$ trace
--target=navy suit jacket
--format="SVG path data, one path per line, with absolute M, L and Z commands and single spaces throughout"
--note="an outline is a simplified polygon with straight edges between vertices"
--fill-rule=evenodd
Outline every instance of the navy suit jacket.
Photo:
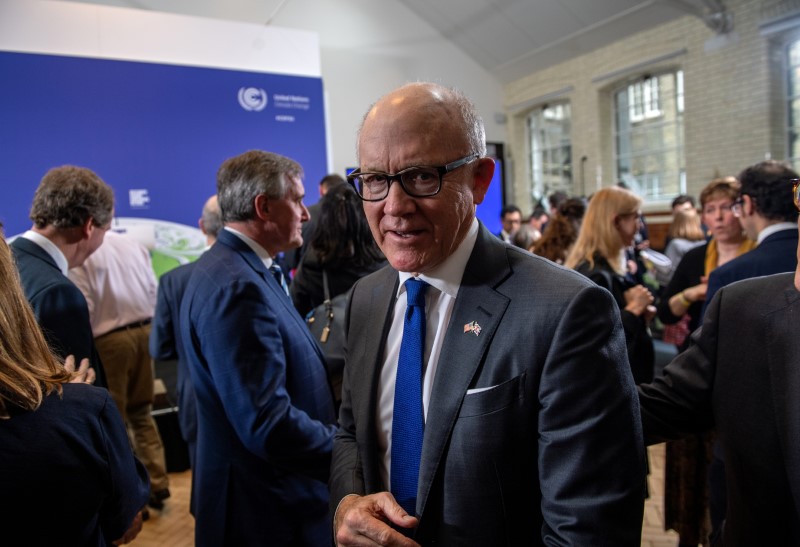
M 37 318 L 39 324 L 51 349 L 62 359 L 71 354 L 75 356 L 75 365 L 77 369 L 81 359 L 89 357 L 91 367 L 95 370 L 96 376 L 95 386 L 107 387 L 106 377 L 98 354 L 95 348 L 88 307 L 84 296 L 75 284 L 64 275 L 50 255 L 37 244 L 20 236 L 14 240 L 10 246 L 15 258 L 24 292 Z
M 428 410 L 421 459 L 416 513 L 421 519 L 414 539 L 424 545 L 495 546 L 542 545 L 640 545 L 645 482 L 644 451 L 636 392 L 626 355 L 626 344 L 617 304 L 610 294 L 581 275 L 506 244 L 482 227 L 463 275 L 439 359 Z M 398 285 L 398 272 L 388 267 L 356 282 L 350 301 L 347 322 L 347 350 L 339 431 L 335 441 L 331 482 L 331 509 L 348 493 L 365 494 L 388 490 L 381 478 L 376 416 L 377 388 Z M 482 327 L 478 335 L 464 327 L 474 320 Z
M 800 396 L 800 369 L 797 365 L 800 348 L 796 322 L 800 309 L 800 293 L 794 288 L 794 273 L 784 273 L 735 283 L 721 289 L 710 303 L 703 326 L 692 334 L 693 344 L 665 367 L 663 375 L 651 384 L 639 386 L 643 427 L 649 442 L 657 442 L 715 429 L 724 454 L 727 489 L 727 514 L 720 543 L 725 546 L 800 545 Z
M 153 359 L 162 361 L 173 360 L 177 361 L 177 378 L 176 393 L 179 409 L 178 418 L 182 436 L 188 445 L 191 464 L 194 468 L 197 433 L 197 416 L 195 397 L 184 349 L 181 341 L 179 315 L 181 302 L 195 263 L 191 262 L 164 273 L 159 280 L 156 306 L 151 326 L 149 345 L 150 354 Z
M 197 399 L 198 427 L 196 470 L 196 545 L 294 545 L 306 524 L 326 517 L 328 497 L 327 486 L 335 420 L 333 400 L 322 353 L 290 301 L 258 256 L 237 236 L 222 229 L 215 245 L 196 261 L 180 307 L 180 333 Z M 331 542 L 330 529 L 326 528 L 327 542 Z
M 795 228 L 775 232 L 763 240 L 756 248 L 713 270 L 709 277 L 705 303 L 709 303 L 719 289 L 736 281 L 762 276 L 795 271 L 797 264 L 798 230 Z

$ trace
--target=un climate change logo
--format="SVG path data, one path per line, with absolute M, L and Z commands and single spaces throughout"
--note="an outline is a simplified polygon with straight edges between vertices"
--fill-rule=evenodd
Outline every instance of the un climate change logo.
M 245 110 L 258 112 L 263 110 L 267 106 L 268 100 L 267 93 L 262 88 L 248 87 L 243 87 L 239 89 L 238 96 L 239 105 Z

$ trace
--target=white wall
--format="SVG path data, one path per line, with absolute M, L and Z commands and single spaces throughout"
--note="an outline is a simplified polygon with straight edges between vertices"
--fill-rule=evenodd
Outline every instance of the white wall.
M 279 10 L 269 26 L 264 25 L 277 3 L 255 0 L 91 0 L 83 4 L 64 0 L 0 0 L 0 49 L 22 51 L 29 40 L 52 48 L 63 34 L 83 37 L 83 51 L 38 51 L 79 55 L 97 55 L 144 60 L 218 66 L 224 61 L 232 68 L 272 72 L 314 75 L 314 57 L 326 91 L 329 139 L 329 166 L 336 173 L 356 165 L 355 133 L 367 108 L 384 93 L 407 82 L 429 80 L 460 88 L 475 102 L 485 121 L 488 141 L 506 142 L 506 127 L 495 122 L 495 113 L 503 112 L 503 90 L 500 82 L 396 0 L 292 0 Z M 102 48 L 98 42 L 98 31 L 112 25 L 122 25 L 127 31 L 102 32 Z M 164 48 L 170 52 L 172 60 L 152 58 Z M 109 48 L 107 41 L 118 38 L 126 47 Z M 120 11 L 106 6 L 146 8 Z M 316 50 L 315 56 L 308 50 L 311 43 Z
M 312 76 L 320 76 L 318 38 L 315 33 L 249 24 L 220 21 L 175 14 L 163 14 L 131 9 L 44 0 L 0 0 L 0 50 L 143 61 Z

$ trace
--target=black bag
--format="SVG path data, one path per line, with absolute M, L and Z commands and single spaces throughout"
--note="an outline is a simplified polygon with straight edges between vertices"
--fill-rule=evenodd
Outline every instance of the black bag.
M 323 268 L 322 274 L 325 301 L 306 316 L 306 323 L 312 335 L 318 342 L 325 356 L 328 375 L 337 409 L 341 400 L 341 391 L 344 363 L 344 326 L 345 312 L 349 291 L 331 299 L 326 272 Z

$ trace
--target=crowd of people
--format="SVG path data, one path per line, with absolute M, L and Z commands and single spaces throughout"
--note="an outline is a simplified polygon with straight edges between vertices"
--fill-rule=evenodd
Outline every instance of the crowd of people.
M 699 211 L 690 196 L 677 197 L 664 260 L 657 269 L 643 231 L 642 198 L 621 185 L 606 187 L 583 199 L 557 192 L 525 220 L 513 204 L 501 210 L 502 232 L 493 235 L 475 216 L 494 174 L 481 119 L 465 94 L 437 84 L 416 82 L 391 91 L 370 108 L 358 132 L 358 168 L 348 176 L 322 179 L 319 204 L 306 209 L 303 166 L 279 154 L 253 149 L 223 161 L 199 223 L 209 246 L 196 261 L 166 273 L 156 285 L 146 248 L 110 231 L 114 197 L 111 188 L 89 169 L 65 165 L 47 172 L 33 196 L 31 229 L 0 249 L 0 480 L 4 493 L 0 524 L 32 530 L 31 544 L 121 545 L 134 539 L 149 508 L 161 509 L 169 496 L 163 449 L 152 419 L 152 359 L 176 359 L 180 430 L 189 446 L 196 545 L 208 545 L 639 545 L 646 488 L 646 444 L 667 441 L 665 525 L 679 532 L 681 545 L 800 545 L 799 403 L 798 338 L 790 333 L 800 300 L 798 175 L 783 163 L 768 160 L 746 168 L 738 176 L 713 179 L 699 194 Z M 349 293 L 344 323 L 344 368 L 334 374 L 303 318 L 327 299 Z M 671 328 L 679 355 L 656 374 L 653 341 Z M 53 525 L 36 525 L 44 513 Z

